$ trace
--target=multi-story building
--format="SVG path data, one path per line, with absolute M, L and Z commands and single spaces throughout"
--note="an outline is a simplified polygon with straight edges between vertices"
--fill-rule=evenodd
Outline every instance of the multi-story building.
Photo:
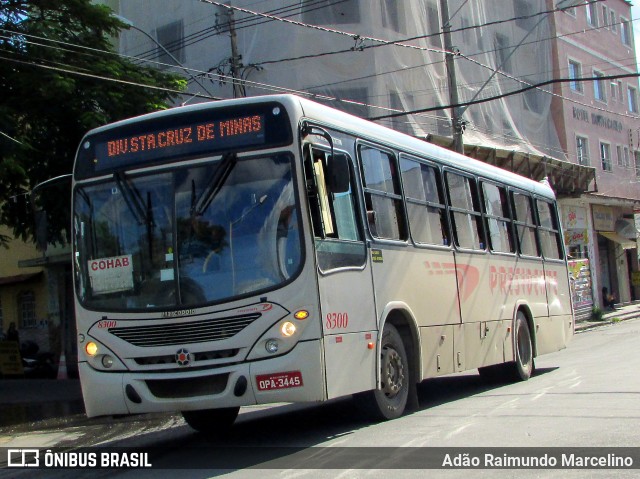
M 587 258 L 591 264 L 593 291 L 600 301 L 603 288 L 615 294 L 620 302 L 640 299 L 638 286 L 633 280 L 638 269 L 634 212 L 640 204 L 640 111 L 638 107 L 638 86 L 636 57 L 633 42 L 630 2 L 622 0 L 606 0 L 568 9 L 553 15 L 555 77 L 569 80 L 554 85 L 553 118 L 563 149 L 570 161 L 583 165 L 595 167 L 597 190 L 563 202 L 564 223 L 569 249 L 575 257 Z M 581 78 L 593 78 L 593 81 L 581 81 Z
M 619 0 L 590 1 L 576 0 L 514 0 L 495 6 L 481 0 L 365 0 L 287 2 L 279 0 L 259 3 L 237 0 L 230 9 L 219 2 L 161 0 L 131 2 L 103 1 L 133 26 L 118 39 L 120 52 L 163 69 L 190 73 L 190 87 L 181 104 L 235 96 L 296 92 L 435 143 L 452 148 L 452 122 L 464 128 L 464 153 L 536 179 L 547 178 L 560 198 L 570 254 L 581 261 L 583 295 L 577 301 L 589 311 L 591 303 L 601 304 L 601 287 L 614 291 L 622 302 L 638 299 L 640 291 L 631 279 L 638 268 L 634 215 L 640 196 L 638 85 L 629 1 Z M 445 61 L 447 51 L 454 67 L 456 82 Z M 443 34 L 443 26 L 451 30 L 451 42 Z M 448 107 L 456 99 L 462 105 L 454 110 Z

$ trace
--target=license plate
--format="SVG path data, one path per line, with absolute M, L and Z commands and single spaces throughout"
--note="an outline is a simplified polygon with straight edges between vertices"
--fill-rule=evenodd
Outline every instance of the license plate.
M 265 391 L 299 387 L 303 386 L 302 375 L 300 371 L 293 371 L 289 372 L 276 373 L 263 375 L 257 375 L 256 378 L 257 387 L 259 391 Z

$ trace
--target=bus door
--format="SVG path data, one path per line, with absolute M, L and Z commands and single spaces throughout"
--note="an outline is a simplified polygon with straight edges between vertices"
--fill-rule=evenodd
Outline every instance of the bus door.
M 325 366 L 328 399 L 375 388 L 376 350 L 368 347 L 369 343 L 375 344 L 377 339 L 375 306 L 373 300 L 370 267 L 367 262 L 366 249 L 358 213 L 352 160 L 346 153 L 318 145 L 306 144 L 304 150 L 304 158 L 308 197 L 313 225 L 323 332 Z

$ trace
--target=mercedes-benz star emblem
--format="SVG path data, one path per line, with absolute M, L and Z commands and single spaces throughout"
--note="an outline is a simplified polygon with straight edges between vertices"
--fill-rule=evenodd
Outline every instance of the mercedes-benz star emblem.
M 189 351 L 184 348 L 183 348 L 179 350 L 178 350 L 175 356 L 177 364 L 181 366 L 186 366 L 190 364 L 191 360 L 191 355 Z

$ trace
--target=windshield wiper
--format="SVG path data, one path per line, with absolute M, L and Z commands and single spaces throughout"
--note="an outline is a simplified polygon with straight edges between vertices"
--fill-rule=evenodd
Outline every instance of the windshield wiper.
M 136 221 L 139 225 L 148 224 L 148 217 L 143 207 L 142 200 L 135 186 L 131 185 L 122 172 L 114 172 L 114 179 L 119 189 L 123 193 L 123 197 L 129 209 L 133 215 Z
M 192 187 L 191 217 L 201 216 L 207 209 L 213 200 L 217 195 L 226 181 L 237 161 L 237 153 L 228 153 L 223 155 L 220 164 L 211 178 L 207 186 L 196 201 L 195 192 Z

